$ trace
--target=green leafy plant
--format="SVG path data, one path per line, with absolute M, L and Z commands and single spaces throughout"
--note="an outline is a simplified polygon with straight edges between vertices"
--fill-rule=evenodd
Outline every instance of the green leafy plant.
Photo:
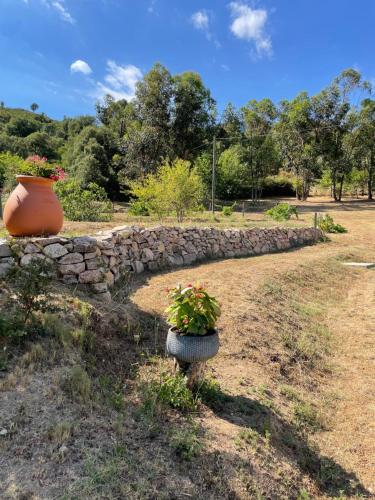
M 174 450 L 177 456 L 182 458 L 184 460 L 189 461 L 199 454 L 202 448 L 202 444 L 199 439 L 198 432 L 199 428 L 195 425 L 192 425 L 185 428 L 180 429 L 176 429 L 171 435 L 170 444 Z
M 129 214 L 135 216 L 149 216 L 150 212 L 146 202 L 143 200 L 132 200 L 130 203 L 129 210 Z
M 293 206 L 288 203 L 280 203 L 265 212 L 267 216 L 269 216 L 274 220 L 279 221 L 283 221 L 288 220 L 294 215 L 298 220 L 298 216 L 297 207 Z
M 215 328 L 216 322 L 221 312 L 220 307 L 216 299 L 208 294 L 202 286 L 189 284 L 184 289 L 180 284 L 168 291 L 171 300 L 171 304 L 166 310 L 168 317 L 168 322 L 177 328 L 178 332 L 182 335 L 204 335 Z
M 53 164 L 48 163 L 47 158 L 36 155 L 33 155 L 28 157 L 22 165 L 20 165 L 20 171 L 16 172 L 19 174 L 49 178 L 55 181 L 59 180 L 63 180 L 65 177 L 65 172 L 60 166 Z
M 346 228 L 339 224 L 334 222 L 333 218 L 328 214 L 327 214 L 323 216 L 319 216 L 318 219 L 317 225 L 319 229 L 326 233 L 345 233 L 347 232 Z
M 56 183 L 55 187 L 55 191 L 62 205 L 66 217 L 72 221 L 109 221 L 112 217 L 112 205 L 103 187 L 100 186 L 95 183 L 89 183 L 86 188 L 82 188 L 79 182 L 75 180 L 69 180 Z
M 170 407 L 182 411 L 195 411 L 197 408 L 197 400 L 187 386 L 185 378 L 182 374 L 173 375 L 166 373 L 162 373 L 159 379 L 152 380 L 141 386 L 141 396 L 143 401 L 142 412 L 149 417 L 151 417 L 163 408 Z
M 222 214 L 227 217 L 232 215 L 235 207 L 236 205 L 236 203 L 231 204 L 233 205 L 227 206 L 223 206 L 222 209 Z
M 44 312 L 53 311 L 57 308 L 53 307 L 51 292 L 52 282 L 56 275 L 56 270 L 54 265 L 45 259 L 32 259 L 30 263 L 24 266 L 12 266 L 8 273 L 7 278 L 11 292 L 9 300 L 9 304 L 11 308 L 18 311 L 24 325 L 26 326 L 34 319 L 34 315 L 37 311 Z

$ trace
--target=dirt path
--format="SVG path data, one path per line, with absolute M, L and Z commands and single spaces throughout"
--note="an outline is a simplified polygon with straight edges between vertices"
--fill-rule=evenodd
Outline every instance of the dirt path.
M 351 289 L 346 300 L 342 305 L 336 316 L 331 318 L 331 329 L 337 343 L 337 350 L 335 358 L 335 364 L 337 368 L 337 375 L 332 379 L 331 390 L 339 396 L 333 429 L 320 437 L 320 446 L 323 452 L 330 455 L 347 470 L 355 472 L 357 476 L 366 488 L 375 495 L 375 332 L 375 271 L 363 270 L 361 278 Z

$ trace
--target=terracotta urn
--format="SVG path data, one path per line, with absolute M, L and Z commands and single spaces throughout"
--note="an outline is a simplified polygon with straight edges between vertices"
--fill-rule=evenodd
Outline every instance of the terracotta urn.
M 4 209 L 3 217 L 5 225 L 11 236 L 42 236 L 55 235 L 61 230 L 63 222 L 63 211 L 60 203 L 52 188 L 54 180 L 48 178 L 22 175 L 16 176 L 18 184 L 7 200 Z

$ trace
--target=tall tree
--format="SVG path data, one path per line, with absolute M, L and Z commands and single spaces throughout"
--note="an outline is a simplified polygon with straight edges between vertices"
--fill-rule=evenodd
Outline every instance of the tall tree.
M 352 155 L 353 151 L 348 136 L 352 132 L 353 122 L 350 112 L 352 106 L 351 99 L 357 92 L 368 92 L 371 88 L 369 82 L 363 80 L 361 74 L 353 69 L 346 69 L 338 77 L 333 80 L 332 84 L 311 99 L 316 136 L 316 142 L 323 163 L 330 171 L 332 186 L 332 193 L 335 201 L 341 201 L 345 176 L 350 172 L 352 164 Z
M 173 152 L 175 156 L 185 159 L 192 159 L 197 153 L 197 149 L 204 141 L 212 139 L 216 110 L 215 102 L 212 98 L 209 90 L 205 87 L 199 74 L 192 72 L 186 72 L 174 77 L 172 119 L 171 128 Z
M 305 200 L 308 196 L 311 185 L 318 173 L 317 153 L 315 146 L 315 140 L 314 125 L 312 114 L 311 100 L 306 92 L 302 92 L 295 98 L 290 101 L 282 101 L 280 108 L 280 114 L 278 122 L 275 126 L 274 131 L 274 135 L 277 141 L 280 155 L 285 170 L 292 172 L 295 178 L 296 190 L 296 195 L 297 199 Z
M 38 104 L 34 102 L 34 103 L 31 104 L 30 108 L 34 113 L 39 107 L 39 105 Z

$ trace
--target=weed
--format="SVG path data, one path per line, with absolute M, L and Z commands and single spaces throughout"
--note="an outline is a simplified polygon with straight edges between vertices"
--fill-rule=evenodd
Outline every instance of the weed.
M 254 429 L 248 428 L 244 429 L 239 432 L 237 438 L 236 436 L 235 442 L 236 446 L 240 448 L 241 449 L 245 447 L 246 444 L 256 451 L 259 441 L 260 436 L 259 435 Z
M 307 491 L 305 489 L 301 489 L 298 494 L 297 499 L 298 500 L 311 500 L 311 498 Z
M 52 425 L 48 431 L 48 439 L 53 442 L 60 446 L 65 443 L 69 440 L 73 432 L 73 425 L 68 422 L 61 422 Z
M 299 402 L 302 400 L 302 399 L 297 390 L 291 386 L 289 385 L 283 384 L 281 385 L 280 386 L 280 393 L 288 399 L 292 401 Z
M 153 380 L 141 386 L 141 392 L 142 404 L 141 411 L 145 416 L 152 417 L 164 408 L 169 407 L 182 411 L 189 412 L 197 410 L 197 401 L 187 386 L 186 381 L 184 376 L 180 374 L 173 375 L 162 373 L 159 380 Z
M 91 380 L 87 373 L 81 366 L 77 365 L 67 371 L 62 378 L 61 383 L 62 388 L 71 399 L 81 403 L 87 403 L 91 400 L 92 396 L 92 385 Z
M 114 380 L 111 376 L 107 375 L 102 375 L 99 379 L 99 385 L 103 396 L 106 403 L 117 411 L 121 412 L 124 408 L 124 396 L 122 388 L 122 384 L 118 381 Z
M 202 446 L 198 434 L 198 428 L 196 425 L 192 425 L 182 429 L 176 429 L 171 433 L 170 440 L 170 445 L 175 452 L 177 456 L 183 459 L 189 461 L 200 453 Z
M 32 365 L 36 365 L 40 366 L 44 363 L 49 359 L 50 355 L 43 347 L 40 343 L 36 343 L 31 346 L 29 351 L 23 355 L 20 361 L 21 366 L 25 367 L 29 367 Z
M 317 411 L 310 403 L 304 402 L 299 402 L 294 404 L 293 409 L 294 422 L 296 426 L 299 430 L 306 431 L 314 432 L 322 429 L 322 423 Z

